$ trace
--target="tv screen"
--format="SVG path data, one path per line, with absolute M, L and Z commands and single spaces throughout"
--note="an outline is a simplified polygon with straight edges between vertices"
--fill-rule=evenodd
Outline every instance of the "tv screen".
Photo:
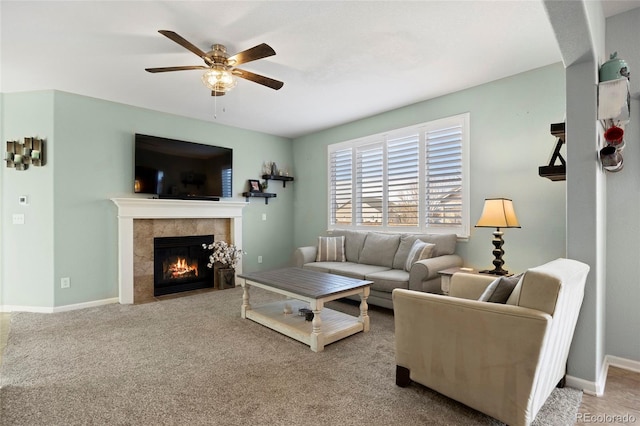
M 135 133 L 135 152 L 134 156 L 135 170 L 134 192 L 152 194 L 162 198 L 187 199 L 215 199 L 232 196 L 232 149 Z

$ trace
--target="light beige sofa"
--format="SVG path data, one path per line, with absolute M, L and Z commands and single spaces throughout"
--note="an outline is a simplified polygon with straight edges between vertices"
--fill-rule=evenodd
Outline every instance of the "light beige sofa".
M 450 296 L 435 295 L 405 290 L 395 290 L 393 294 L 396 348 L 396 384 L 406 386 L 413 380 L 512 426 L 530 425 L 553 389 L 564 377 L 569 350 L 583 298 L 584 288 L 589 266 L 576 260 L 558 259 L 541 266 L 527 270 L 506 304 L 475 301 L 494 277 L 457 273 L 452 276 Z
M 410 289 L 420 291 L 428 291 L 441 294 L 440 276 L 437 271 L 462 265 L 463 259 L 455 253 L 457 238 L 455 234 L 394 234 L 360 231 L 334 230 L 326 234 L 332 236 L 345 236 L 344 244 L 345 262 L 316 262 L 317 254 L 317 246 L 300 247 L 295 250 L 293 258 L 295 266 L 324 272 L 373 281 L 368 303 L 392 309 L 392 291 L 397 288 Z M 435 245 L 431 257 L 414 262 L 409 271 L 405 271 L 405 263 L 412 245 L 417 239 Z

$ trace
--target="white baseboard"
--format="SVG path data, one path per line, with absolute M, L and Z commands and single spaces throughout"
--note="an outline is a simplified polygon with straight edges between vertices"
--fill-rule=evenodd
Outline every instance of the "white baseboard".
M 609 366 L 611 366 L 635 372 L 640 372 L 640 361 L 632 360 L 606 354 L 601 371 L 598 378 L 595 382 L 568 375 L 566 377 L 566 385 L 575 388 L 581 389 L 588 394 L 598 396 L 602 396 L 604 393 Z
M 105 299 L 82 303 L 55 307 L 53 308 L 53 312 L 62 312 L 74 310 L 100 306 L 109 304 L 118 303 L 120 298 L 115 298 Z
M 11 312 L 22 312 L 43 313 L 53 313 L 53 308 L 51 307 L 26 306 L 15 305 L 0 305 L 0 312 L 6 313 Z
M 0 312 L 21 312 L 44 313 L 54 313 L 82 309 L 120 302 L 118 298 L 111 298 L 109 299 L 105 299 L 93 301 L 55 307 L 22 306 L 18 305 L 0 305 Z
M 640 373 L 640 361 L 631 360 L 611 355 L 607 355 L 605 358 L 605 363 L 608 363 L 609 366 L 611 366 L 631 371 Z

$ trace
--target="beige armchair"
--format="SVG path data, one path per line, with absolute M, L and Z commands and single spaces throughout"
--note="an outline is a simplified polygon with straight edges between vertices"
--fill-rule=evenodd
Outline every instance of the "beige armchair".
M 530 425 L 554 388 L 564 377 L 569 349 L 583 298 L 584 288 L 589 266 L 575 260 L 557 259 L 541 266 L 527 270 L 506 304 L 475 301 L 495 277 L 460 273 L 452 276 L 450 294 L 446 296 L 399 289 L 393 291 L 396 349 L 396 384 L 403 387 L 415 381 L 512 426 Z

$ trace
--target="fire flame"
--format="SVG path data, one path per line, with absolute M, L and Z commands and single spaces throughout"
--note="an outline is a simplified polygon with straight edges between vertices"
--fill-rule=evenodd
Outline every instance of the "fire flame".
M 182 258 L 178 258 L 175 263 L 171 264 L 168 269 L 168 273 L 170 277 L 175 279 L 182 278 L 186 276 L 191 276 L 198 277 L 198 270 L 197 265 L 192 265 L 188 264 L 186 259 Z

